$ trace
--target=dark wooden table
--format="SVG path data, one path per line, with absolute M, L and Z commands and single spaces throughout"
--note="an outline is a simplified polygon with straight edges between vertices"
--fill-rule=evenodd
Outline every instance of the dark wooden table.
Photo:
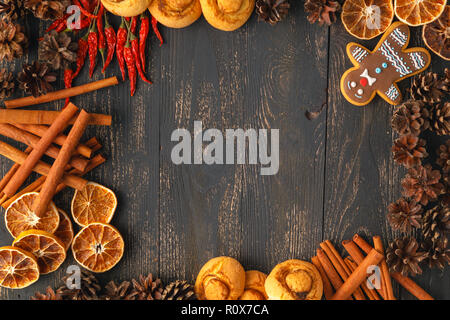
M 113 223 L 122 232 L 126 245 L 125 256 L 114 269 L 98 276 L 104 284 L 111 279 L 120 281 L 151 272 L 167 281 L 178 279 L 194 280 L 201 266 L 210 258 L 221 255 L 236 257 L 246 269 L 257 269 L 268 273 L 278 263 L 290 258 L 311 259 L 322 240 L 329 239 L 340 246 L 341 241 L 359 233 L 366 236 L 381 235 L 386 243 L 400 234 L 392 232 L 386 220 L 386 207 L 400 196 L 400 182 L 406 171 L 393 162 L 390 151 L 395 135 L 389 126 L 393 108 L 378 97 L 367 107 L 355 107 L 346 102 L 338 89 L 341 74 L 352 65 L 345 54 L 346 43 L 356 40 L 344 30 L 340 21 L 330 28 L 308 24 L 303 8 L 303 1 L 294 1 L 288 19 L 274 27 L 257 21 L 255 16 L 237 32 L 228 33 L 215 30 L 202 18 L 192 26 L 181 30 L 161 28 L 166 43 L 160 48 L 153 36 L 147 67 L 151 69 L 152 87 L 140 82 L 135 96 L 130 98 L 128 83 L 73 99 L 74 103 L 88 111 L 113 114 L 114 125 L 110 128 L 90 128 L 86 137 L 96 135 L 104 145 L 103 153 L 108 157 L 108 162 L 87 177 L 110 187 L 116 192 L 119 202 Z M 172 131 L 183 127 L 192 132 L 195 120 L 202 120 L 204 128 L 280 129 L 280 169 L 276 176 L 260 176 L 260 165 L 173 165 L 170 155 L 175 143 L 170 140 Z M 57 272 L 42 277 L 39 282 L 24 290 L 0 290 L 0 299 L 25 299 L 48 286 L 56 286 L 74 260 L 70 252 L 68 258 Z M 414 279 L 437 299 L 449 299 L 450 272 L 425 269 L 424 274 Z M 44 25 L 29 17 L 27 27 L 33 39 L 43 34 Z M 73 190 L 67 190 L 55 200 L 58 206 L 69 211 Z M 303 115 L 307 109 L 316 109 L 326 101 L 328 105 L 317 119 L 310 121 Z M 13 240 L 2 222 L 0 228 L 0 245 L 9 245 Z M 433 54 L 431 69 L 440 73 L 448 64 Z M 432 154 L 442 140 L 430 135 L 428 143 Z M 420 28 L 412 29 L 413 37 L 412 45 L 421 45 Z M 395 295 L 403 300 L 414 298 L 396 285 Z M 36 60 L 37 44 L 33 41 L 26 61 Z M 11 165 L 10 161 L 1 158 L 0 170 L 3 175 Z M 88 81 L 86 66 L 76 83 L 80 84 Z M 120 75 L 115 62 L 105 76 Z M 61 108 L 62 102 L 45 106 L 50 109 Z M 372 49 L 376 40 L 362 43 Z M 104 77 L 97 70 L 95 80 Z M 403 89 L 410 84 L 408 80 L 402 83 Z M 15 64 L 16 71 L 20 69 L 20 61 Z

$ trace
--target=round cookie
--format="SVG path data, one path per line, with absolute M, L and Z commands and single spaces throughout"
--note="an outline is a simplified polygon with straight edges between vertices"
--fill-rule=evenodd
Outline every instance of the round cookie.
M 319 272 L 313 264 L 300 260 L 292 259 L 278 264 L 270 273 L 265 282 L 265 289 L 268 296 L 269 300 L 319 300 L 322 298 L 323 288 L 322 280 Z

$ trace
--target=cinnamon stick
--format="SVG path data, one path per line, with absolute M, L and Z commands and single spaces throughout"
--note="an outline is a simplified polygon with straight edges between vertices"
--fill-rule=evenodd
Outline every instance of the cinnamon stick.
M 4 209 L 8 208 L 11 203 L 21 196 L 26 193 L 33 192 L 39 192 L 45 180 L 46 176 L 41 176 L 32 183 L 13 196 L 3 203 L 1 204 Z M 107 160 L 100 154 L 95 156 L 90 160 L 89 164 L 85 170 L 81 173 L 77 172 L 76 169 L 73 169 L 67 173 L 78 176 L 81 176 L 89 172 L 97 167 Z M 56 189 L 55 195 L 59 192 L 64 189 L 67 185 L 61 182 Z
M 40 137 L 48 130 L 48 126 L 43 125 L 31 124 L 21 124 L 15 123 L 14 126 Z M 87 158 L 91 158 L 92 155 L 92 151 L 89 147 L 84 144 L 80 143 L 76 148 L 76 152 L 83 156 Z M 53 143 L 62 146 L 65 141 L 67 137 L 67 136 L 63 134 L 59 134 L 53 141 Z
M 27 157 L 27 154 L 15 148 L 4 142 L 0 141 L 0 154 L 13 161 L 21 165 L 24 163 Z M 63 182 L 72 188 L 80 190 L 86 185 L 87 181 L 77 176 L 68 174 L 63 176 Z M 41 175 L 47 176 L 50 170 L 50 165 L 42 161 L 38 161 L 32 170 L 36 172 Z
M 64 174 L 65 168 L 68 163 L 73 152 L 78 144 L 85 129 L 87 127 L 90 115 L 82 109 L 76 120 L 67 137 L 67 138 L 51 168 L 39 194 L 38 201 L 36 202 L 35 213 L 37 216 L 41 216 L 46 210 L 55 193 L 57 186 Z M 68 108 L 68 105 L 63 111 Z
M 362 288 L 365 293 L 370 300 L 380 300 L 380 298 L 376 292 L 368 287 L 366 282 L 364 281 L 361 285 Z M 345 262 L 351 271 L 351 273 L 353 273 L 355 269 L 356 271 L 357 265 L 354 261 L 350 260 L 348 257 L 344 259 Z
M 19 164 L 15 163 L 14 164 L 10 169 L 5 175 L 0 182 L 0 192 L 2 192 L 4 188 L 7 184 L 18 169 L 20 166 Z M 29 154 L 32 150 L 32 148 L 28 147 L 27 148 L 25 151 L 26 154 Z
M 383 259 L 380 264 L 380 268 L 382 280 L 382 284 L 384 287 L 384 296 L 386 300 L 395 300 L 391 279 L 388 267 L 385 259 Z M 380 236 L 374 236 L 373 238 L 374 248 L 378 251 L 384 255 L 384 249 L 381 238 Z
M 25 124 L 32 124 L 51 125 L 62 111 L 29 110 L 20 110 L 4 109 L 0 109 L 0 123 Z M 112 118 L 110 115 L 100 114 L 91 114 L 89 124 L 92 125 L 110 126 L 112 122 Z M 76 117 L 75 115 L 73 118 L 69 120 L 67 124 L 74 124 Z M 65 110 L 66 108 L 62 109 Z
M 28 132 L 9 124 L 0 124 L 0 134 L 15 140 L 23 143 L 33 148 L 37 148 L 40 138 Z M 88 164 L 88 160 L 77 157 L 73 157 L 69 163 L 71 166 L 80 170 L 84 170 Z M 52 158 L 56 159 L 60 149 L 50 143 L 48 148 L 45 150 L 45 154 Z
M 357 234 L 356 233 L 353 237 L 353 241 L 367 254 L 373 249 L 372 246 L 365 241 L 362 237 Z
M 94 156 L 90 162 L 87 168 L 82 172 L 76 172 L 76 168 L 70 172 L 75 175 L 82 176 L 91 171 L 97 167 L 105 162 L 106 160 L 101 154 L 97 154 L 99 155 Z M 56 194 L 63 190 L 67 185 L 63 183 L 61 183 L 57 186 L 56 190 L 55 194 Z
M 344 261 L 332 244 L 328 239 L 320 244 L 320 246 L 326 254 L 341 277 L 345 282 L 348 278 L 351 273 Z M 356 300 L 365 300 L 365 297 L 360 288 L 358 288 L 352 293 Z
M 325 253 L 322 249 L 317 249 L 317 256 L 327 276 L 335 290 L 338 290 L 343 284 L 343 282 L 339 275 L 334 268 L 333 265 Z
M 391 273 L 392 278 L 393 278 L 404 288 L 413 295 L 420 300 L 434 300 L 434 298 L 418 285 L 411 279 L 408 277 L 404 276 L 397 272 L 393 272 L 395 273 Z
M 356 244 L 351 240 L 346 240 L 342 241 L 342 243 L 343 246 L 352 258 L 357 264 L 360 264 L 364 259 L 364 255 L 360 250 Z
M 339 289 L 335 293 L 331 300 L 344 300 L 348 298 L 362 283 L 367 277 L 367 269 L 371 266 L 376 265 L 382 260 L 384 256 L 373 248 L 362 262 L 349 277 Z
M 9 100 L 4 102 L 7 109 L 8 108 L 17 108 L 40 104 L 62 99 L 68 98 L 86 93 L 100 89 L 118 84 L 118 79 L 115 77 L 111 77 L 109 78 L 66 89 L 50 92 L 44 95 L 37 97 L 29 96 L 27 97 Z
M 331 298 L 334 293 L 333 289 L 326 273 L 317 256 L 313 256 L 311 260 L 312 262 L 318 270 L 321 276 L 323 284 L 323 289 L 324 295 L 327 300 L 331 299 Z
M 354 241 L 350 240 L 344 240 L 342 243 L 344 247 L 357 265 L 360 265 L 364 259 L 364 255 Z M 356 235 L 352 238 L 356 238 L 360 245 L 364 247 L 369 253 L 372 248 L 362 237 Z M 386 296 L 381 288 L 377 288 L 376 290 L 383 299 L 387 300 Z
M 26 193 L 33 192 L 37 192 L 39 187 L 44 183 L 46 176 L 40 176 L 40 177 L 17 193 L 10 198 L 5 201 L 0 205 L 4 208 L 7 209 L 11 203 L 21 196 Z
M 37 162 L 39 161 L 54 139 L 58 134 L 66 128 L 68 122 L 79 109 L 73 104 L 69 103 L 65 109 L 61 112 L 43 136 L 38 142 L 17 171 L 3 190 L 3 193 L 9 197 L 15 194 L 22 184 L 28 178 Z M 25 111 L 19 110 L 17 110 L 23 112 Z

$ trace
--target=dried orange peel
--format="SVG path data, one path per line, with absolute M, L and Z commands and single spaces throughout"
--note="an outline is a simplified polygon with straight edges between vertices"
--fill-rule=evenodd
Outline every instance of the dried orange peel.
M 117 199 L 113 191 L 95 182 L 88 182 L 84 188 L 80 191 L 76 189 L 71 205 L 71 211 L 75 222 L 83 227 L 96 222 L 105 223 L 109 223 L 113 216 L 117 206 Z
M 346 0 L 342 8 L 341 19 L 346 30 L 352 35 L 360 39 L 368 40 L 376 37 L 385 32 L 392 23 L 394 15 L 394 9 L 391 0 Z
M 448 0 L 395 0 L 395 14 L 399 20 L 411 26 L 417 26 L 424 25 L 430 23 L 439 18 L 444 11 L 447 1 Z
M 58 208 L 58 212 L 60 217 L 60 221 L 59 225 L 57 229 L 54 233 L 55 236 L 62 241 L 66 249 L 66 251 L 69 249 L 72 242 L 74 236 L 74 232 L 72 223 L 68 215 L 62 210 Z
M 19 289 L 27 287 L 37 281 L 40 275 L 38 263 L 35 257 L 31 253 L 19 248 L 11 246 L 0 247 L 0 286 L 3 287 L 13 289 Z
M 23 195 L 17 199 L 6 209 L 5 216 L 5 224 L 7 229 L 15 239 L 21 232 L 32 229 L 39 229 L 50 233 L 54 233 L 58 227 L 60 220 L 57 208 L 52 201 L 46 211 L 40 216 L 36 215 L 33 209 L 35 201 L 38 201 L 39 194 L 36 192 L 31 192 Z
M 47 274 L 57 270 L 64 261 L 66 257 L 66 250 L 63 242 L 52 234 L 41 230 L 32 230 L 23 231 L 13 242 L 13 246 L 27 251 L 33 254 L 36 258 L 39 266 L 39 270 L 41 274 Z
M 73 255 L 76 261 L 85 268 L 95 273 L 99 273 L 107 271 L 114 267 L 122 258 L 124 251 L 124 241 L 119 231 L 114 227 L 108 224 L 98 223 L 92 223 L 81 230 L 74 238 L 72 244 L 72 249 Z

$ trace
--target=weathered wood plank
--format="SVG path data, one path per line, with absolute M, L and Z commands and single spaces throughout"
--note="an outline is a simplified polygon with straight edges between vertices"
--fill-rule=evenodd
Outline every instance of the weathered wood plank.
M 257 268 L 268 273 L 276 263 L 289 258 L 310 258 L 321 239 L 325 115 L 310 123 L 304 116 L 305 110 L 322 104 L 325 100 L 327 60 L 327 30 L 308 25 L 301 7 L 295 5 L 289 20 L 275 28 L 257 22 L 255 17 L 243 28 L 233 34 L 214 30 L 201 20 L 187 30 L 170 32 L 167 38 L 175 53 L 184 48 L 184 57 L 174 53 L 163 62 L 170 78 L 166 86 L 165 112 L 161 114 L 161 182 L 160 199 L 161 221 L 160 239 L 161 243 L 161 276 L 168 278 L 185 278 L 193 280 L 202 264 L 216 255 L 230 255 L 240 260 L 247 269 Z M 192 132 L 194 120 L 202 120 L 204 128 L 216 128 L 224 132 L 228 128 L 280 129 L 280 172 L 275 176 L 261 176 L 259 166 L 249 165 L 200 166 L 196 165 L 174 166 L 170 159 L 171 146 L 170 135 L 175 128 L 186 128 Z

